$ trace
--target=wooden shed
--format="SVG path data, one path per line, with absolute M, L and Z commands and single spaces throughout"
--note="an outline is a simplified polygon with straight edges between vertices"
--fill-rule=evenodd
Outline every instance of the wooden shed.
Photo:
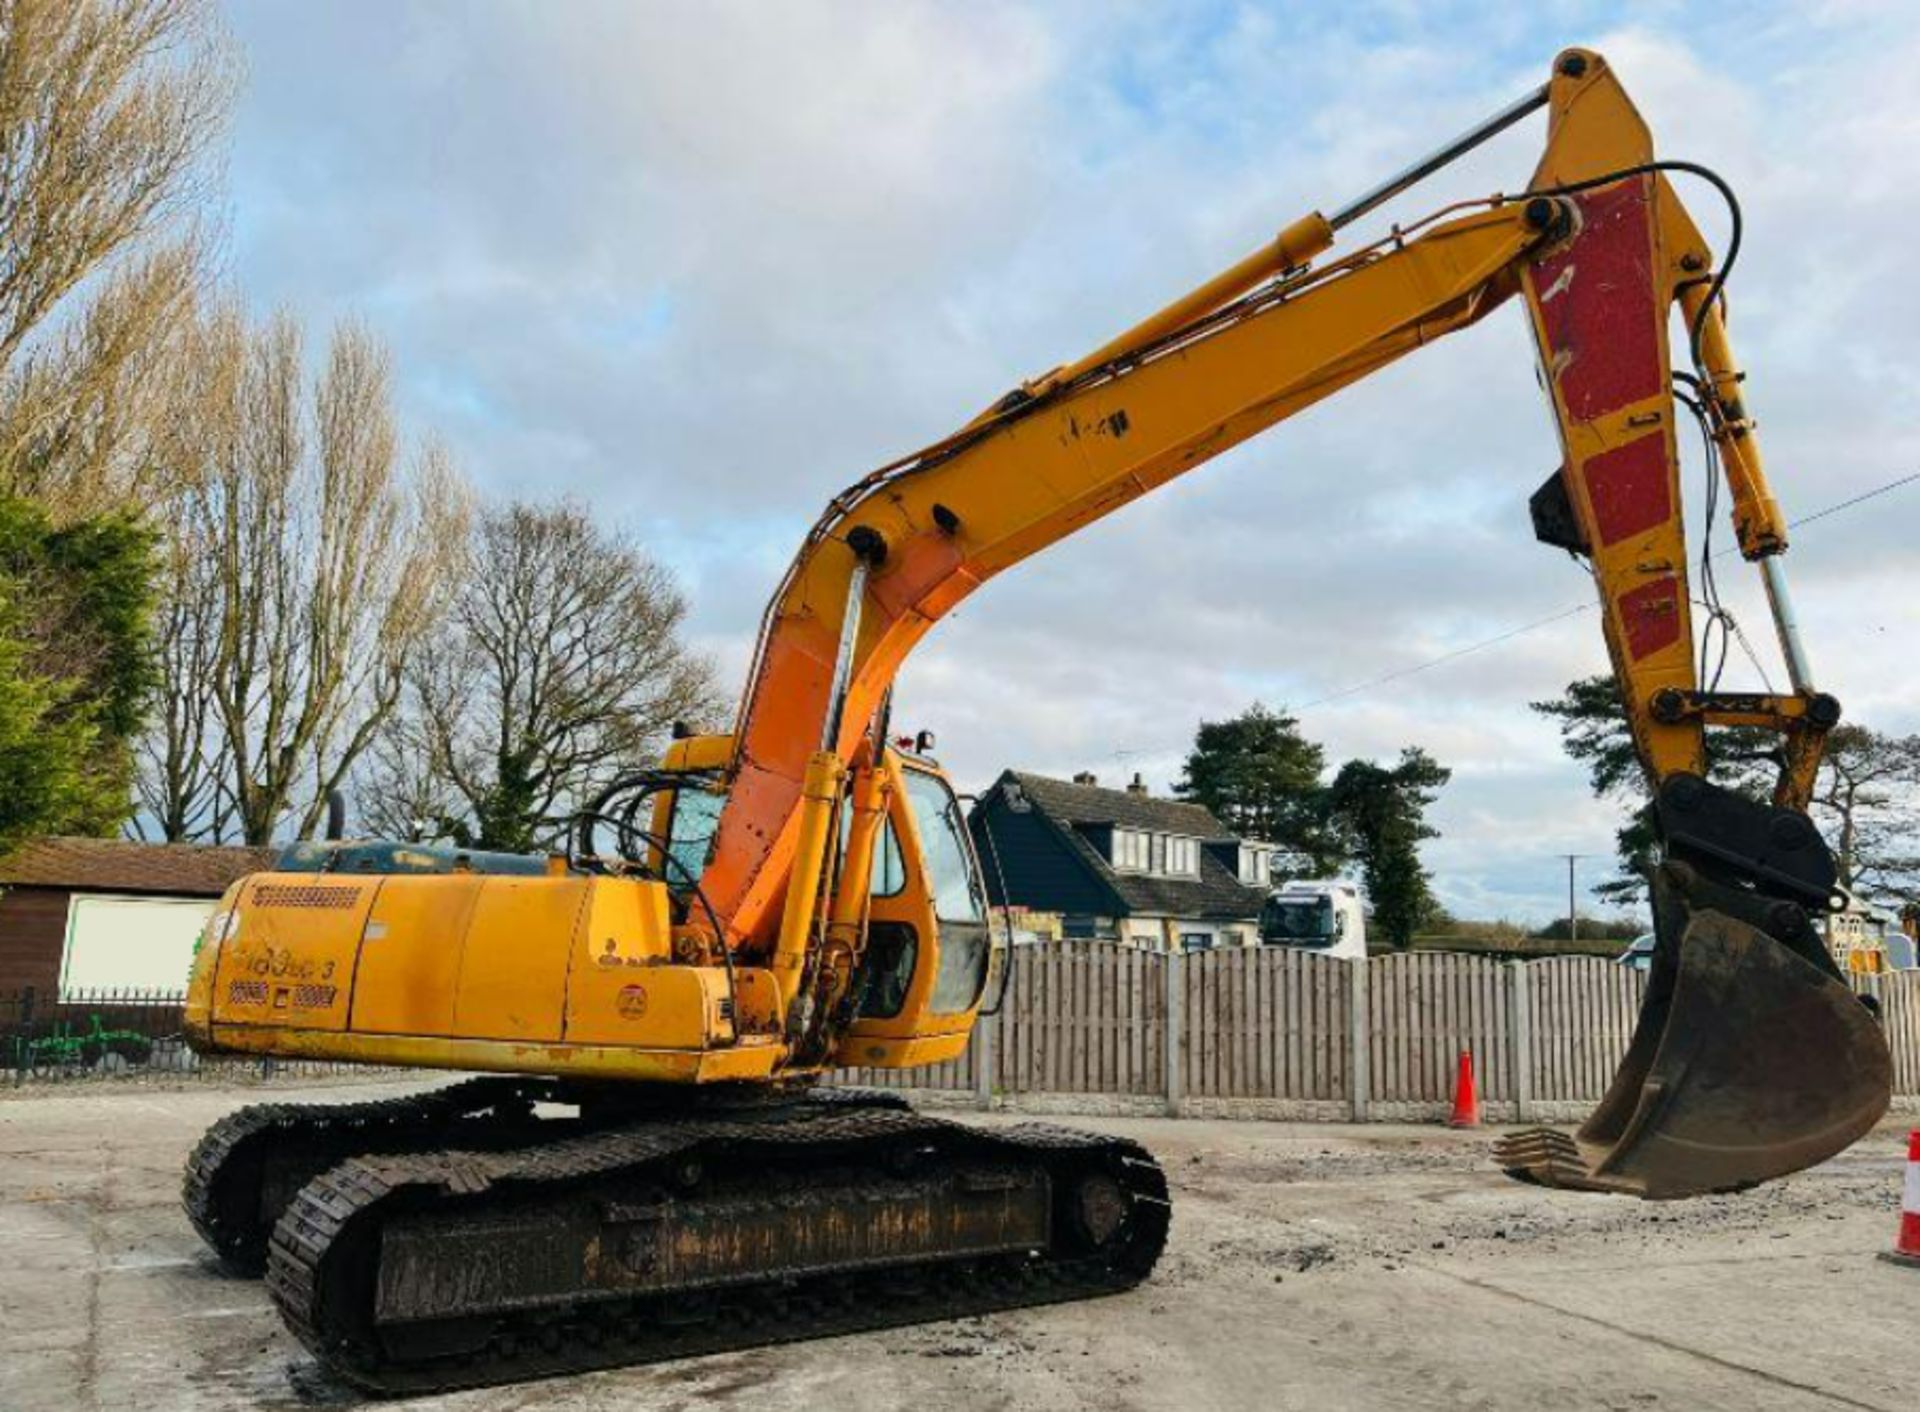
M 49 1001 L 80 991 L 111 989 L 183 989 L 194 940 L 221 894 L 239 877 L 271 867 L 278 849 L 147 843 L 89 838 L 55 837 L 24 845 L 0 862 L 0 994 L 31 989 Z

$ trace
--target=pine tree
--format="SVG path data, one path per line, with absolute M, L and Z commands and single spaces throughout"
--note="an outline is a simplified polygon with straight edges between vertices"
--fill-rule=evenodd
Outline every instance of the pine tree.
M 1337 833 L 1328 827 L 1323 776 L 1326 762 L 1323 747 L 1300 734 L 1298 719 L 1257 703 L 1236 718 L 1201 724 L 1176 791 L 1181 798 L 1204 806 L 1238 836 L 1276 844 L 1312 859 L 1315 874 L 1335 872 L 1345 860 Z
M 1405 949 L 1439 912 L 1429 875 L 1418 855 L 1419 843 L 1438 834 L 1425 820 L 1425 812 L 1452 774 L 1419 747 L 1407 747 L 1392 768 L 1363 760 L 1348 761 L 1340 770 L 1327 794 L 1329 820 L 1344 833 L 1354 857 L 1361 863 L 1372 908 L 1375 930 L 1397 949 Z

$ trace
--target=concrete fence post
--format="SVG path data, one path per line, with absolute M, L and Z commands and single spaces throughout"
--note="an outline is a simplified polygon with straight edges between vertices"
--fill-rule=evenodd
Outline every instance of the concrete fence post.
M 16 1046 L 16 1065 L 15 1084 L 21 1084 L 25 1082 L 32 1068 L 35 987 L 27 986 L 19 995 L 14 1041 Z
M 1362 955 L 1350 962 L 1350 1002 L 1348 1019 L 1350 1054 L 1350 1117 L 1353 1122 L 1367 1121 L 1371 1087 L 1370 1052 L 1369 959 Z
M 999 1040 L 1000 1018 L 998 1014 L 982 1015 L 976 1022 L 974 1041 L 975 1047 L 975 1099 L 977 1108 L 983 1111 L 990 1110 L 992 1106 L 996 1052 Z
M 1508 1030 L 1511 1045 L 1510 1070 L 1513 1076 L 1513 1093 L 1516 1122 L 1526 1122 L 1532 1119 L 1535 1078 L 1533 1067 L 1531 980 L 1530 968 L 1525 961 L 1507 962 L 1509 981 L 1509 1019 Z
M 1180 1117 L 1184 1093 L 1184 1050 L 1186 1041 L 1184 1021 L 1185 956 L 1177 951 L 1170 951 L 1164 956 L 1165 976 L 1165 1070 L 1164 1081 L 1167 1113 L 1171 1116 Z

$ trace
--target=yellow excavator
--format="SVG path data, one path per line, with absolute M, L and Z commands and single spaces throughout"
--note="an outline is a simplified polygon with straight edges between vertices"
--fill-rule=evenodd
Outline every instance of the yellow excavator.
M 1728 186 L 1704 166 L 1656 157 L 1647 128 L 1601 56 L 1571 49 L 1538 89 L 1333 214 L 1309 213 L 1243 261 L 1085 357 L 1022 384 L 946 439 L 875 471 L 830 500 L 771 599 L 733 732 L 684 736 L 582 809 L 561 856 L 528 858 L 377 842 L 309 842 L 228 891 L 194 960 L 187 1025 L 199 1051 L 480 1072 L 416 1098 L 332 1106 L 258 1105 L 211 1128 L 189 1161 L 184 1204 L 199 1233 L 234 1268 L 264 1274 L 282 1317 L 319 1359 L 356 1385 L 385 1394 L 477 1385 L 1126 1290 L 1150 1274 L 1168 1233 L 1168 1187 L 1139 1144 L 1035 1123 L 984 1129 L 912 1111 L 896 1097 L 817 1083 L 842 1066 L 906 1068 L 956 1057 L 994 992 L 999 945 L 961 808 L 921 738 L 893 738 L 890 687 L 913 645 L 988 579 L 1364 376 L 1516 299 L 1530 322 L 1560 435 L 1561 464 L 1530 501 L 1536 536 L 1586 562 L 1660 830 L 1655 964 L 1635 1039 L 1606 1098 L 1576 1135 L 1546 1129 L 1503 1138 L 1496 1158 L 1513 1176 L 1553 1186 L 1663 1198 L 1737 1189 L 1825 1160 L 1874 1126 L 1889 1102 L 1890 1056 L 1873 1014 L 1843 983 L 1812 922 L 1845 901 L 1806 805 L 1838 703 L 1815 688 L 1782 576 L 1785 523 L 1766 482 L 1724 320 L 1740 216 Z M 1763 577 L 1792 690 L 1768 695 L 1721 691 L 1695 649 L 1695 591 L 1682 506 L 1677 446 L 1684 412 L 1702 433 L 1710 483 L 1726 495 L 1740 549 Z M 1547 148 L 1525 191 L 1452 205 L 1339 255 L 1335 234 L 1493 135 L 1544 108 Z M 1775 733 L 1781 770 L 1771 802 L 1728 792 L 1707 777 L 1708 731 L 1736 725 Z M 1718 264 L 1676 192 L 1682 182 L 1717 191 L 1735 224 Z

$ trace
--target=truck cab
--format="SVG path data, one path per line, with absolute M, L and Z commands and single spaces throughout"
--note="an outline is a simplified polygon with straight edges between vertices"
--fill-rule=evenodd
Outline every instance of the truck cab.
M 1259 924 L 1262 945 L 1294 947 L 1344 959 L 1363 959 L 1366 955 L 1365 909 L 1358 887 L 1342 880 L 1296 880 L 1273 890 L 1264 903 Z

